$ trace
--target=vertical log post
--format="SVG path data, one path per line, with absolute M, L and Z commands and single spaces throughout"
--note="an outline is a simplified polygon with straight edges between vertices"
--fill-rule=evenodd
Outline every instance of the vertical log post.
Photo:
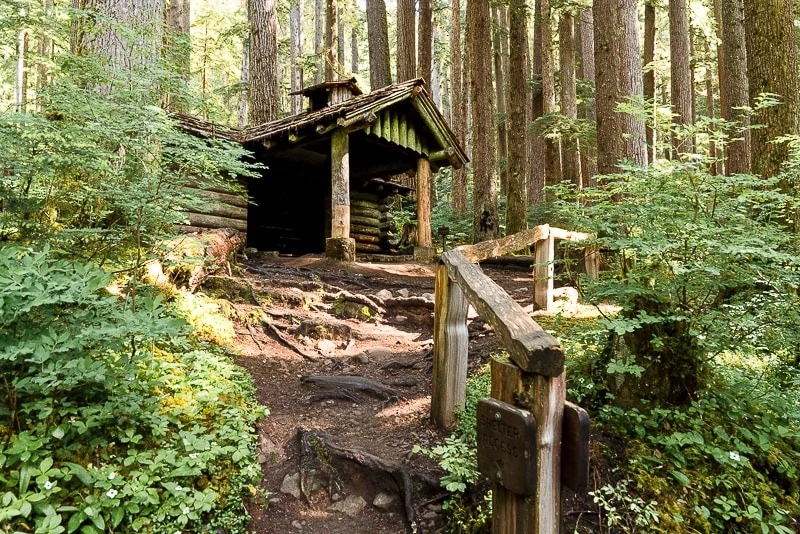
M 455 422 L 455 412 L 465 406 L 468 346 L 467 316 L 469 305 L 462 289 L 449 278 L 447 267 L 442 264 L 437 267 L 435 282 L 434 345 L 431 408 L 431 417 L 434 423 L 441 428 L 451 428 Z
M 332 132 L 331 139 L 331 233 L 330 238 L 326 239 L 326 256 L 332 259 L 344 261 L 355 261 L 355 241 L 349 237 L 350 227 L 349 172 L 349 134 L 343 129 L 337 129 Z
M 548 233 L 548 235 L 535 243 L 534 291 L 534 305 L 535 309 L 552 310 L 553 306 L 554 249 L 554 237 Z
M 493 483 L 493 505 L 492 534 L 516 534 L 520 533 L 541 534 L 558 534 L 560 526 L 561 494 L 561 439 L 566 387 L 565 372 L 556 377 L 549 377 L 523 372 L 514 363 L 491 360 L 492 384 L 491 397 L 530 410 L 537 422 L 536 450 L 537 458 L 537 475 L 536 492 L 532 499 L 517 495 Z
M 586 275 L 591 279 L 597 279 L 599 276 L 600 255 L 598 246 L 591 246 L 585 248 L 584 255 L 585 253 L 584 260 Z
M 417 220 L 418 224 L 417 233 L 417 245 L 414 251 L 415 259 L 419 261 L 432 261 L 435 256 L 435 249 L 433 246 L 431 226 L 431 170 L 430 161 L 426 158 L 419 158 L 417 165 L 417 175 L 416 179 L 417 185 L 416 191 L 417 199 Z

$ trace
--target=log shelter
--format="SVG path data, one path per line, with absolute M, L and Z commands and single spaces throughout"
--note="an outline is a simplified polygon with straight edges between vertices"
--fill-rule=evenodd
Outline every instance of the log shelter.
M 242 130 L 224 127 L 184 115 L 177 115 L 176 119 L 186 131 L 199 135 L 219 137 L 243 144 L 264 167 L 259 178 L 248 180 L 247 187 L 251 202 L 247 208 L 246 221 L 238 220 L 238 229 L 246 229 L 248 246 L 292 254 L 325 252 L 332 259 L 353 261 L 356 252 L 389 253 L 390 244 L 388 204 L 395 195 L 417 194 L 417 241 L 414 256 L 429 260 L 435 255 L 430 224 L 432 173 L 445 166 L 461 167 L 469 160 L 419 78 L 362 94 L 353 78 L 321 83 L 297 92 L 308 98 L 309 106 L 306 111 Z M 191 225 L 207 227 L 225 225 L 224 216 L 208 220 L 206 214 L 188 214 Z M 404 184 L 393 177 L 404 174 L 416 176 L 410 184 Z

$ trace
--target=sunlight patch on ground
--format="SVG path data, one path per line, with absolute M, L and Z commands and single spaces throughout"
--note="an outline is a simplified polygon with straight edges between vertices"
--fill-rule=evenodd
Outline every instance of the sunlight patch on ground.
M 430 397 L 422 397 L 402 402 L 402 403 L 390 406 L 375 414 L 377 417 L 388 418 L 408 415 L 412 415 L 419 412 L 428 411 L 430 406 Z

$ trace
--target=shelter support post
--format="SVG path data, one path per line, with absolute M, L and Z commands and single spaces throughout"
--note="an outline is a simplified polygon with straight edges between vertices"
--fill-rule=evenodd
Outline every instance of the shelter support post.
M 417 246 L 414 252 L 415 259 L 419 261 L 433 261 L 436 255 L 432 240 L 431 221 L 431 166 L 430 161 L 426 158 L 419 158 L 417 162 L 417 174 L 416 178 L 417 186 L 416 194 L 417 198 Z
M 331 235 L 326 241 L 326 256 L 332 259 L 344 261 L 355 261 L 355 241 L 349 237 L 350 225 L 349 174 L 350 170 L 349 159 L 349 135 L 346 130 L 340 128 L 333 131 L 331 135 L 331 200 L 332 204 L 331 215 Z

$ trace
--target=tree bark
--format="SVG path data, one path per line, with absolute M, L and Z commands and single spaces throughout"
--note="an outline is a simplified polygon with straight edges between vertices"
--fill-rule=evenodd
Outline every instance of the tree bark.
M 461 23 L 461 13 L 460 0 L 451 0 L 451 31 L 450 36 L 451 58 L 451 102 L 452 124 L 457 139 L 464 147 L 465 143 L 466 99 L 464 93 L 464 84 L 462 68 Z M 467 181 L 466 166 L 462 166 L 461 169 L 453 169 L 452 198 L 453 209 L 457 213 L 464 213 L 467 208 Z
M 473 238 L 475 242 L 494 239 L 498 233 L 497 198 L 495 171 L 494 133 L 492 115 L 491 48 L 486 44 L 491 42 L 490 13 L 488 0 L 469 0 L 467 7 L 467 36 L 470 64 L 470 93 L 472 109 L 473 141 L 472 155 L 474 192 L 473 199 Z
M 587 89 L 578 108 L 579 117 L 585 120 L 592 125 L 596 123 L 595 100 L 595 79 L 594 42 L 593 38 L 594 26 L 593 14 L 591 8 L 582 8 L 579 13 L 576 29 L 578 43 L 579 65 L 578 77 L 583 81 Z M 581 141 L 580 153 L 581 161 L 581 173 L 583 187 L 595 187 L 597 170 L 596 142 L 587 141 Z
M 749 84 L 747 74 L 748 63 L 745 32 L 743 0 L 720 0 L 720 15 L 722 60 L 719 71 L 721 115 L 727 121 L 737 122 L 739 126 L 745 128 L 740 134 L 735 132 L 736 127 L 728 132 L 729 138 L 726 143 L 726 174 L 746 174 L 751 172 L 751 132 L 749 128 L 749 117 L 741 109 L 749 105 Z
M 315 0 L 315 32 L 314 51 L 316 60 L 315 84 L 323 82 L 325 78 L 325 59 L 323 47 L 324 43 L 325 28 L 324 21 L 324 15 L 325 5 L 324 0 Z
M 507 38 L 506 29 L 502 24 L 499 7 L 495 5 L 491 7 L 492 27 L 492 47 L 495 82 L 495 93 L 497 133 L 497 152 L 501 193 L 506 193 L 508 181 L 507 167 L 508 147 L 506 118 L 507 112 L 505 89 L 506 81 L 503 54 L 503 41 Z
M 418 61 L 417 76 L 423 79 L 427 85 L 431 86 L 432 62 L 433 28 L 433 21 L 432 0 L 419 0 L 419 18 L 418 27 L 419 31 L 418 46 Z
M 555 71 L 552 49 L 553 45 L 551 0 L 541 0 L 541 23 L 540 27 L 542 39 L 541 47 L 542 59 L 542 91 L 543 115 L 547 116 L 556 112 Z M 560 141 L 552 137 L 545 137 L 545 184 L 549 186 L 558 184 L 562 178 L 562 170 Z
M 278 81 L 277 46 L 277 23 L 276 0 L 248 0 L 248 9 L 250 24 L 250 124 L 260 124 L 274 120 L 278 117 L 280 97 Z
M 656 130 L 654 126 L 656 122 L 656 109 L 657 109 L 655 92 L 656 86 L 655 67 L 656 11 L 655 0 L 646 0 L 644 8 L 644 68 L 643 87 L 645 104 L 650 111 L 650 119 L 652 123 L 647 123 L 645 131 L 647 147 L 648 164 L 654 162 L 657 154 L 656 139 Z
M 531 122 L 535 121 L 543 116 L 542 65 L 542 13 L 541 6 L 542 0 L 535 0 L 534 17 L 533 64 L 533 74 L 534 84 L 531 97 L 532 104 Z M 546 146 L 543 138 L 539 134 L 534 134 L 532 144 L 532 159 L 537 164 L 533 166 L 529 186 L 529 203 L 534 206 L 544 200 L 545 170 Z
M 302 37 L 302 2 L 299 0 L 292 0 L 290 10 L 290 63 L 291 91 L 295 92 L 303 89 L 303 72 L 300 63 L 302 56 L 302 50 L 303 44 Z M 302 109 L 302 95 L 293 95 L 291 98 L 291 110 L 292 114 L 298 114 Z
M 369 59 L 370 69 L 370 86 L 373 91 L 391 84 L 390 53 L 389 49 L 387 17 L 385 0 L 366 0 L 367 15 Z
M 407 81 L 416 77 L 416 36 L 415 13 L 415 5 L 414 0 L 397 0 L 397 82 Z
M 337 48 L 338 68 L 338 72 L 341 76 L 345 71 L 345 51 L 346 47 L 345 38 L 344 11 L 342 7 L 338 7 L 337 14 Z
M 325 81 L 331 81 L 337 79 L 338 53 L 338 4 L 337 0 L 326 0 L 325 48 Z
M 573 14 L 566 10 L 561 13 L 559 24 L 559 45 L 561 113 L 568 119 L 574 122 L 577 118 L 577 88 L 576 84 L 575 51 L 574 18 Z M 570 133 L 568 137 L 562 138 L 563 158 L 563 174 L 562 179 L 570 182 L 579 188 L 583 187 L 580 170 L 580 143 L 577 137 Z
M 669 0 L 670 56 L 670 93 L 673 115 L 673 121 L 676 127 L 672 134 L 672 146 L 676 154 L 693 152 L 693 138 L 682 132 L 685 127 L 694 124 L 693 103 L 693 88 L 691 67 L 690 63 L 691 57 L 687 0 Z
M 359 70 L 359 57 L 358 38 L 358 34 L 357 30 L 354 26 L 351 30 L 351 66 L 350 70 L 352 74 L 358 74 Z
M 527 84 L 527 14 L 525 0 L 510 0 L 508 8 L 509 12 L 509 40 L 510 46 L 508 68 L 509 92 L 508 148 L 508 173 L 506 231 L 507 236 L 527 229 L 527 190 L 525 181 L 528 153 L 526 104 Z
M 798 94 L 798 76 L 797 51 L 792 0 L 761 0 L 744 2 L 745 26 L 747 58 L 747 69 L 751 105 L 756 104 L 761 94 L 770 93 L 777 96 L 781 103 L 776 106 L 764 107 L 756 111 L 753 122 L 764 127 L 752 130 L 752 172 L 765 177 L 775 176 L 789 156 L 788 144 L 772 142 L 778 137 L 797 133 L 800 116 L 800 98 Z M 781 188 L 788 191 L 788 184 L 782 182 Z
M 623 159 L 639 165 L 647 165 L 644 121 L 634 114 L 615 111 L 618 104 L 631 102 L 640 103 L 643 95 L 641 62 L 639 52 L 636 0 L 594 0 L 596 80 L 598 159 L 598 171 L 602 174 L 609 174 L 619 171 L 618 164 Z

